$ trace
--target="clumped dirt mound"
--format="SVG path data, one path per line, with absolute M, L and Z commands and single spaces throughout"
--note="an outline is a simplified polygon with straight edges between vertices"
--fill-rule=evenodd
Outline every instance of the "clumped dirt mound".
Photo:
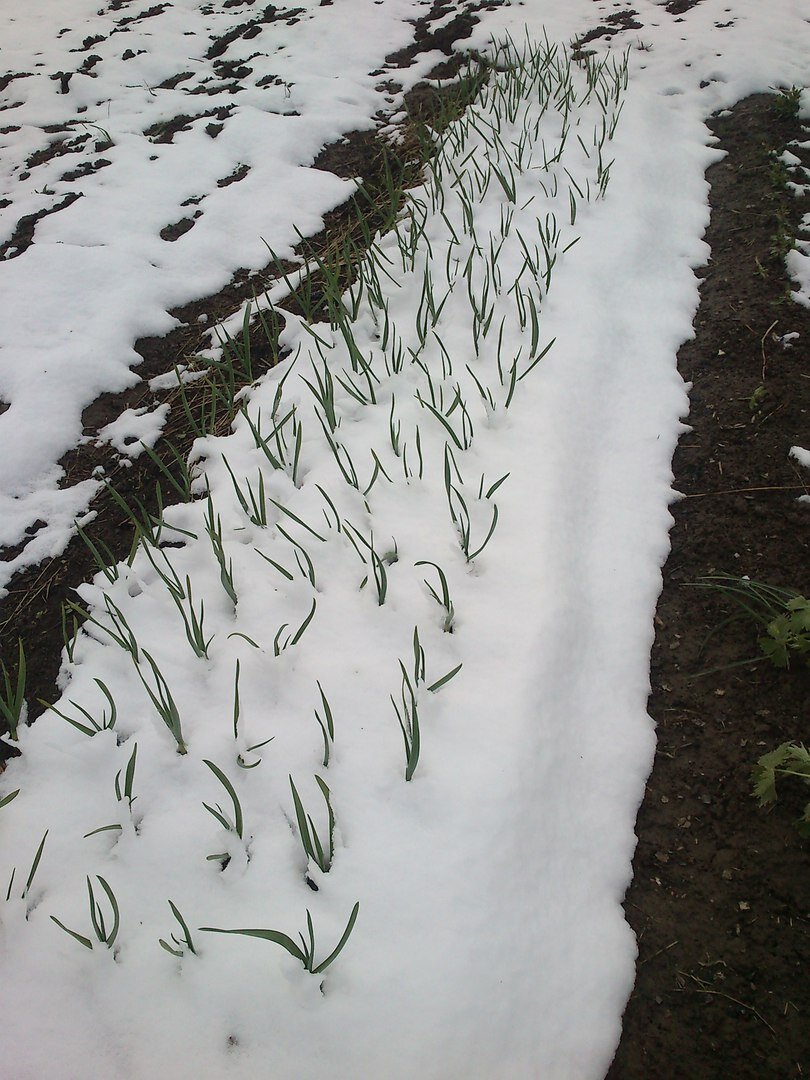
M 767 663 L 727 668 L 758 653 L 755 631 L 748 622 L 736 622 L 707 640 L 707 634 L 734 610 L 718 596 L 687 584 L 713 571 L 732 573 L 810 593 L 810 506 L 797 503 L 810 476 L 787 457 L 793 445 L 807 446 L 810 311 L 789 299 L 783 254 L 807 207 L 784 189 L 784 172 L 775 158 L 791 140 L 806 138 L 797 122 L 780 113 L 776 97 L 759 95 L 746 100 L 711 124 L 728 156 L 711 168 L 710 264 L 705 268 L 694 338 L 679 351 L 679 368 L 692 387 L 689 422 L 694 431 L 683 437 L 674 458 L 675 488 L 687 496 L 673 506 L 672 547 L 657 615 L 650 710 L 658 725 L 658 749 L 637 826 L 639 842 L 625 911 L 640 940 L 637 981 L 625 1015 L 623 1037 L 609 1075 L 610 1080 L 725 1080 L 749 1077 L 801 1077 L 810 1057 L 810 955 L 808 847 L 793 827 L 809 792 L 788 784 L 771 814 L 759 809 L 751 795 L 751 767 L 760 755 L 787 740 L 808 740 L 809 670 L 781 671 Z M 696 679 L 704 669 L 727 669 Z

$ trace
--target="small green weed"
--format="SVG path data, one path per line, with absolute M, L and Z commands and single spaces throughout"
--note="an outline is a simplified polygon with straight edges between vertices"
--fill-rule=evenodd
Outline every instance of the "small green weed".
M 776 95 L 773 101 L 773 105 L 775 110 L 779 116 L 786 119 L 795 118 L 798 114 L 802 91 L 801 87 L 794 85 L 788 88 L 784 87 L 770 88 L 776 90 Z
M 786 742 L 782 744 L 774 750 L 760 757 L 752 772 L 753 785 L 753 794 L 759 801 L 760 806 L 773 805 L 777 800 L 777 777 L 794 776 L 810 784 L 810 752 L 803 744 Z M 806 839 L 810 839 L 810 801 L 796 824 L 800 835 Z
M 793 229 L 789 212 L 786 208 L 780 207 L 776 213 L 776 225 L 772 237 L 769 251 L 772 258 L 783 261 L 787 255 L 794 247 Z
M 748 402 L 749 411 L 753 414 L 761 409 L 767 394 L 767 390 L 764 384 L 759 384 L 752 393 Z
M 769 151 L 767 155 L 768 166 L 767 166 L 770 186 L 772 190 L 769 196 L 772 200 L 775 196 L 781 195 L 790 179 L 786 165 L 775 151 Z
M 810 601 L 802 596 L 797 596 L 787 601 L 785 610 L 774 618 L 767 626 L 767 636 L 759 638 L 759 645 L 767 657 L 778 667 L 788 668 L 792 654 L 802 658 L 810 666 Z
M 757 638 L 763 656 L 745 659 L 728 666 L 739 666 L 767 659 L 779 668 L 788 669 L 792 659 L 810 665 L 810 601 L 794 590 L 776 587 L 744 577 L 722 574 L 700 578 L 695 584 L 718 591 L 726 598 L 734 602 L 740 610 L 720 623 L 711 633 L 709 638 L 736 620 L 747 619 L 765 631 Z

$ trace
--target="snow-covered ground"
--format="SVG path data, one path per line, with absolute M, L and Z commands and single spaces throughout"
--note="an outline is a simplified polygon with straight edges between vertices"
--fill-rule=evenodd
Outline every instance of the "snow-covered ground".
M 691 331 L 708 209 L 705 167 L 718 156 L 703 119 L 754 90 L 810 83 L 810 24 L 799 0 L 704 0 L 681 17 L 648 0 L 636 4 L 638 28 L 595 40 L 591 64 L 572 63 L 566 43 L 614 13 L 610 3 L 538 1 L 485 12 L 469 43 L 483 52 L 513 36 L 483 97 L 453 129 L 396 234 L 380 238 L 342 326 L 285 320 L 290 359 L 249 390 L 231 436 L 197 441 L 195 500 L 171 509 L 155 543 L 79 592 L 91 616 L 64 661 L 59 709 L 18 732 L 23 755 L 0 777 L 0 968 L 6 985 L 4 1063 L 18 1077 L 532 1077 L 572 1080 L 605 1075 L 634 977 L 635 942 L 621 911 L 635 840 L 633 825 L 653 756 L 654 730 L 646 711 L 652 618 L 668 542 L 671 456 L 689 404 L 674 356 Z M 75 71 L 65 51 L 100 33 L 98 77 L 14 79 L 0 164 L 13 198 L 3 225 L 65 195 L 60 158 L 19 179 L 22 160 L 39 146 L 38 126 L 84 118 L 112 164 L 80 181 L 85 197 L 37 224 L 33 245 L 3 262 L 0 344 L 2 543 L 14 543 L 33 518 L 49 523 L 32 558 L 57 545 L 89 493 L 57 489 L 56 459 L 79 437 L 81 409 L 99 392 L 131 383 L 134 339 L 171 328 L 166 308 L 220 287 L 236 267 L 263 265 L 266 241 L 283 254 L 348 192 L 349 184 L 307 168 L 326 140 L 372 122 L 385 55 L 407 43 L 417 4 L 348 0 L 264 25 L 236 51 L 254 70 L 240 95 L 201 99 L 207 108 L 237 102 L 215 139 L 200 119 L 170 144 L 150 143 L 143 131 L 189 108 L 181 87 L 157 91 L 158 83 L 193 66 L 195 81 L 216 73 L 205 56 L 208 36 L 247 21 L 243 8 L 204 8 L 185 0 L 113 36 L 114 21 L 147 9 L 144 2 L 104 13 L 73 0 L 16 18 L 0 54 L 11 71 Z M 158 236 L 199 195 L 203 216 L 174 244 Z M 213 933 L 202 928 L 272 930 L 293 940 Z M 352 930 L 335 963 L 314 974 L 341 938 Z M 241 183 L 216 187 L 241 164 L 251 170 Z M 396 77 L 410 85 L 438 56 Z M 128 417 L 151 441 L 155 424 Z M 125 440 L 126 421 L 106 435 Z
M 0 63 L 14 77 L 3 91 L 0 149 L 0 245 L 11 242 L 20 217 L 54 210 L 72 196 L 75 201 L 39 220 L 31 247 L 10 246 L 3 261 L 0 330 L 0 400 L 11 406 L 0 418 L 0 545 L 17 545 L 34 522 L 44 522 L 19 556 L 0 565 L 0 590 L 14 571 L 63 550 L 76 515 L 85 509 L 97 488 L 97 481 L 59 488 L 58 459 L 81 439 L 81 410 L 103 391 L 120 391 L 139 380 L 130 368 L 141 360 L 132 347 L 137 337 L 168 332 L 176 323 L 166 310 L 220 290 L 238 268 L 256 269 L 268 263 L 267 244 L 283 259 L 297 242 L 296 228 L 307 236 L 321 229 L 323 214 L 348 198 L 354 184 L 310 167 L 322 147 L 348 131 L 371 127 L 377 110 L 397 111 L 404 92 L 443 57 L 438 52 L 422 56 L 412 68 L 392 70 L 403 91 L 395 95 L 382 88 L 385 57 L 412 41 L 410 20 L 423 13 L 415 0 L 359 0 L 322 7 L 314 0 L 290 9 L 201 4 L 195 0 L 156 5 L 128 0 L 98 14 L 98 2 L 44 2 L 32 13 L 4 0 Z M 164 228 L 200 212 L 191 229 L 174 241 L 161 238 Z M 37 164 L 25 164 L 54 143 L 63 151 Z M 188 123 L 168 141 L 167 128 L 179 114 Z M 239 27 L 241 32 L 226 50 L 220 42 Z M 58 74 L 74 71 L 64 93 Z M 97 170 L 73 180 L 64 177 L 89 168 Z

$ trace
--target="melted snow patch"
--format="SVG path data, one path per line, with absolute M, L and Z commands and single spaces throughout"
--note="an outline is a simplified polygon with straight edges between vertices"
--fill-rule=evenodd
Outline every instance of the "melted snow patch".
M 115 421 L 108 424 L 99 431 L 98 446 L 109 443 L 120 453 L 130 458 L 135 458 L 141 455 L 146 448 L 153 448 L 161 434 L 169 415 L 170 409 L 169 404 L 163 404 L 152 410 L 145 407 L 125 410 Z

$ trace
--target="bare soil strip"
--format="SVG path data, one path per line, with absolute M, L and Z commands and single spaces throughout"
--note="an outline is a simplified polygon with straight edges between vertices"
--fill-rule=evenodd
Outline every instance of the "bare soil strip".
M 658 751 L 637 825 L 639 840 L 625 912 L 639 939 L 637 980 L 624 1019 L 623 1037 L 609 1075 L 610 1080 L 724 1080 L 752 1077 L 801 1077 L 810 1063 L 810 901 L 808 847 L 793 828 L 808 791 L 788 784 L 771 814 L 759 809 L 751 795 L 751 768 L 759 756 L 786 740 L 807 740 L 810 670 L 779 671 L 768 663 L 731 668 L 698 679 L 696 674 L 758 655 L 755 631 L 749 622 L 736 622 L 704 643 L 711 630 L 732 612 L 716 595 L 687 585 L 703 574 L 727 572 L 808 593 L 810 506 L 795 501 L 810 484 L 810 475 L 787 457 L 792 445 L 809 445 L 810 311 L 789 299 L 783 254 L 807 206 L 784 189 L 784 172 L 775 158 L 791 140 L 802 139 L 801 126 L 778 112 L 774 97 L 759 94 L 710 124 L 729 155 L 710 168 L 712 218 L 707 237 L 712 256 L 703 276 L 695 339 L 680 349 L 679 369 L 693 384 L 689 422 L 694 431 L 683 436 L 674 459 L 675 488 L 686 496 L 672 507 L 675 524 L 656 621 L 650 710 L 658 725 Z M 785 344 L 780 338 L 792 332 L 801 335 Z

